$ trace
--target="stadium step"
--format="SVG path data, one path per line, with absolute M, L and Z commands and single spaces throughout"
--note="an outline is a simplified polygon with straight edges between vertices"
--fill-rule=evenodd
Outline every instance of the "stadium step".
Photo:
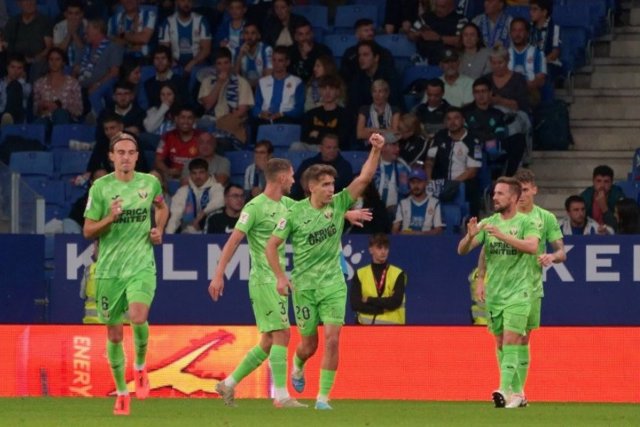
M 624 88 L 635 89 L 640 88 L 640 73 L 631 71 L 603 72 L 596 68 L 596 70 L 590 77 L 590 88 L 603 88 L 620 89 Z
M 615 179 L 625 179 L 630 168 L 633 155 L 633 151 L 629 150 L 611 151 L 585 151 L 571 150 L 569 151 L 533 151 L 532 167 L 538 180 L 548 180 L 569 181 L 590 179 L 593 168 L 602 164 L 608 164 L 614 171 Z
M 596 102 L 592 103 L 586 102 L 576 102 L 571 105 L 570 112 L 571 119 L 593 119 L 604 120 L 608 119 L 625 120 L 640 120 L 640 105 L 625 104 L 620 102 Z
M 640 35 L 634 36 L 631 38 L 633 36 L 625 36 L 620 39 L 616 38 L 615 40 L 610 43 L 609 55 L 612 57 L 640 57 Z
M 574 151 L 599 151 L 620 150 L 634 150 L 639 146 L 638 141 L 638 129 L 636 123 L 630 123 L 630 127 L 623 128 L 601 127 L 573 127 L 572 132 L 574 143 Z

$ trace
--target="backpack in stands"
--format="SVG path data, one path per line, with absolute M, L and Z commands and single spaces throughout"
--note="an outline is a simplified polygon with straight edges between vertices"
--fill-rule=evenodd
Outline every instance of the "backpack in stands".
M 541 105 L 537 107 L 534 113 L 534 130 L 533 134 L 534 138 L 533 143 L 535 150 L 567 150 L 573 141 L 570 129 L 569 117 L 569 113 L 567 105 L 564 101 L 559 100 L 555 100 L 548 104 Z

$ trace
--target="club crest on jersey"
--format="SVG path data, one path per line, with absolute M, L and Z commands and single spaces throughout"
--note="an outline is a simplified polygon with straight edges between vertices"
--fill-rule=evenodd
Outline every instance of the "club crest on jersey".
M 246 224 L 249 218 L 249 213 L 247 212 L 242 212 L 238 220 L 241 224 Z
M 115 201 L 116 200 L 120 197 L 118 194 L 111 197 L 111 199 Z
M 137 193 L 140 198 L 144 200 L 148 198 L 149 194 L 147 191 L 143 190 L 138 190 Z
M 326 219 L 332 219 L 333 215 L 333 211 L 330 209 L 326 209 L 323 214 Z
M 280 230 L 284 230 L 284 229 L 286 226 L 287 222 L 285 218 L 281 218 L 283 219 L 280 219 L 277 225 L 277 228 Z
M 514 227 L 513 227 L 509 230 L 509 234 L 513 236 L 516 236 L 518 232 L 518 229 Z

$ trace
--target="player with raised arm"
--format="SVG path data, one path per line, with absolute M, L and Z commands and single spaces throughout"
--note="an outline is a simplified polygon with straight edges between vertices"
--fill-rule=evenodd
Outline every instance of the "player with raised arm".
M 294 180 L 294 174 L 291 164 L 288 160 L 275 158 L 268 161 L 265 172 L 266 182 L 265 190 L 249 202 L 242 211 L 234 229 L 224 247 L 214 275 L 209 286 L 209 292 L 213 300 L 217 301 L 223 295 L 225 270 L 239 245 L 246 235 L 249 245 L 251 260 L 251 268 L 249 280 L 249 292 L 253 310 L 261 337 L 259 344 L 252 348 L 239 365 L 229 376 L 216 385 L 216 392 L 223 398 L 226 405 L 235 406 L 234 387 L 269 357 L 275 390 L 274 406 L 279 407 L 307 407 L 290 397 L 286 386 L 287 368 L 287 347 L 289 342 L 290 330 L 288 311 L 288 296 L 279 294 L 276 288 L 276 279 L 264 256 L 266 244 L 278 221 L 295 201 L 285 196 L 289 193 Z M 355 222 L 370 219 L 370 214 L 362 209 L 347 215 L 350 221 Z M 280 264 L 285 266 L 284 247 L 281 247 L 277 255 Z
M 318 344 L 318 327 L 320 322 L 324 323 L 325 349 L 320 370 L 320 384 L 315 409 L 332 409 L 328 402 L 338 366 L 339 338 L 345 315 L 347 288 L 340 264 L 341 237 L 344 226 L 343 216 L 373 178 L 379 163 L 381 150 L 385 140 L 380 134 L 374 134 L 369 138 L 372 148 L 359 176 L 355 178 L 347 188 L 334 195 L 336 170 L 328 165 L 313 165 L 305 171 L 303 179 L 309 184 L 310 196 L 292 206 L 280 220 L 267 244 L 266 253 L 269 264 L 276 275 L 278 292 L 284 295 L 292 288 L 296 322 L 302 338 L 295 352 L 292 374 L 292 383 L 297 392 L 301 392 L 304 387 L 304 363 L 316 352 Z M 293 268 L 291 283 L 279 264 L 278 251 L 288 237 L 293 247 Z
M 530 259 L 533 263 L 532 267 L 535 275 L 534 288 L 531 297 L 531 309 L 527 323 L 527 332 L 522 338 L 519 348 L 517 372 L 511 385 L 511 391 L 513 393 L 506 408 L 527 407 L 527 400 L 524 393 L 524 388 L 528 374 L 530 363 L 530 341 L 532 331 L 540 327 L 541 309 L 541 302 L 544 294 L 542 276 L 543 268 L 555 263 L 560 263 L 566 260 L 562 235 L 557 219 L 554 214 L 536 205 L 534 200 L 538 190 L 535 181 L 535 176 L 531 170 L 522 168 L 516 172 L 514 177 L 521 185 L 522 192 L 518 202 L 518 211 L 530 217 L 540 232 L 540 241 L 536 258 Z M 484 284 L 483 280 L 485 269 L 483 248 L 479 259 L 478 280 L 476 290 L 478 299 L 484 300 Z M 547 254 L 547 242 L 554 251 Z M 499 349 L 497 353 L 499 363 L 503 353 Z
M 163 199 L 161 185 L 155 176 L 134 171 L 139 154 L 136 139 L 130 134 L 120 133 L 110 141 L 109 156 L 115 171 L 95 181 L 90 190 L 85 212 L 84 237 L 88 239 L 99 239 L 100 253 L 96 268 L 96 296 L 99 320 L 106 324 L 108 333 L 107 354 L 116 386 L 117 397 L 114 409 L 115 415 L 128 415 L 130 411 L 130 400 L 125 379 L 125 357 L 122 343 L 123 337 L 123 315 L 128 310 L 133 331 L 135 351 L 134 375 L 137 399 L 147 398 L 150 388 L 145 365 L 149 332 L 147 320 L 156 285 L 156 267 L 152 245 L 160 245 L 169 214 L 168 208 Z M 152 207 L 155 208 L 155 227 L 151 223 Z
M 510 388 L 518 366 L 522 343 L 527 331 L 527 322 L 531 309 L 531 296 L 535 287 L 534 269 L 532 265 L 535 259 L 540 239 L 540 232 L 530 217 L 517 211 L 517 205 L 521 192 L 520 182 L 512 178 L 502 177 L 497 180 L 493 197 L 495 214 L 478 223 L 475 217 L 471 218 L 467 227 L 467 233 L 459 242 L 458 253 L 463 256 L 479 245 L 483 245 L 485 253 L 486 272 L 484 278 L 486 286 L 486 302 L 489 331 L 494 335 L 500 362 L 500 386 L 492 395 L 495 406 L 500 409 L 507 405 L 507 393 Z

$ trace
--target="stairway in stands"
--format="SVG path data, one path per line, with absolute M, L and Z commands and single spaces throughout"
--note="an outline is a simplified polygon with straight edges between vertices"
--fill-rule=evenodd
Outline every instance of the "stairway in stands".
M 570 108 L 571 126 L 575 144 L 570 151 L 558 151 L 534 152 L 532 167 L 537 177 L 539 189 L 538 204 L 550 210 L 560 217 L 564 216 L 564 201 L 570 194 L 578 194 L 591 183 L 592 170 L 597 165 L 606 164 L 613 168 L 616 180 L 625 180 L 630 169 L 634 150 L 640 147 L 640 44 L 640 1 L 634 0 L 626 3 L 627 9 L 623 15 L 623 20 L 627 25 L 614 28 L 613 34 L 597 41 L 594 46 L 594 56 L 591 69 L 576 74 L 573 96 L 564 90 L 558 91 L 559 96 L 571 102 Z

